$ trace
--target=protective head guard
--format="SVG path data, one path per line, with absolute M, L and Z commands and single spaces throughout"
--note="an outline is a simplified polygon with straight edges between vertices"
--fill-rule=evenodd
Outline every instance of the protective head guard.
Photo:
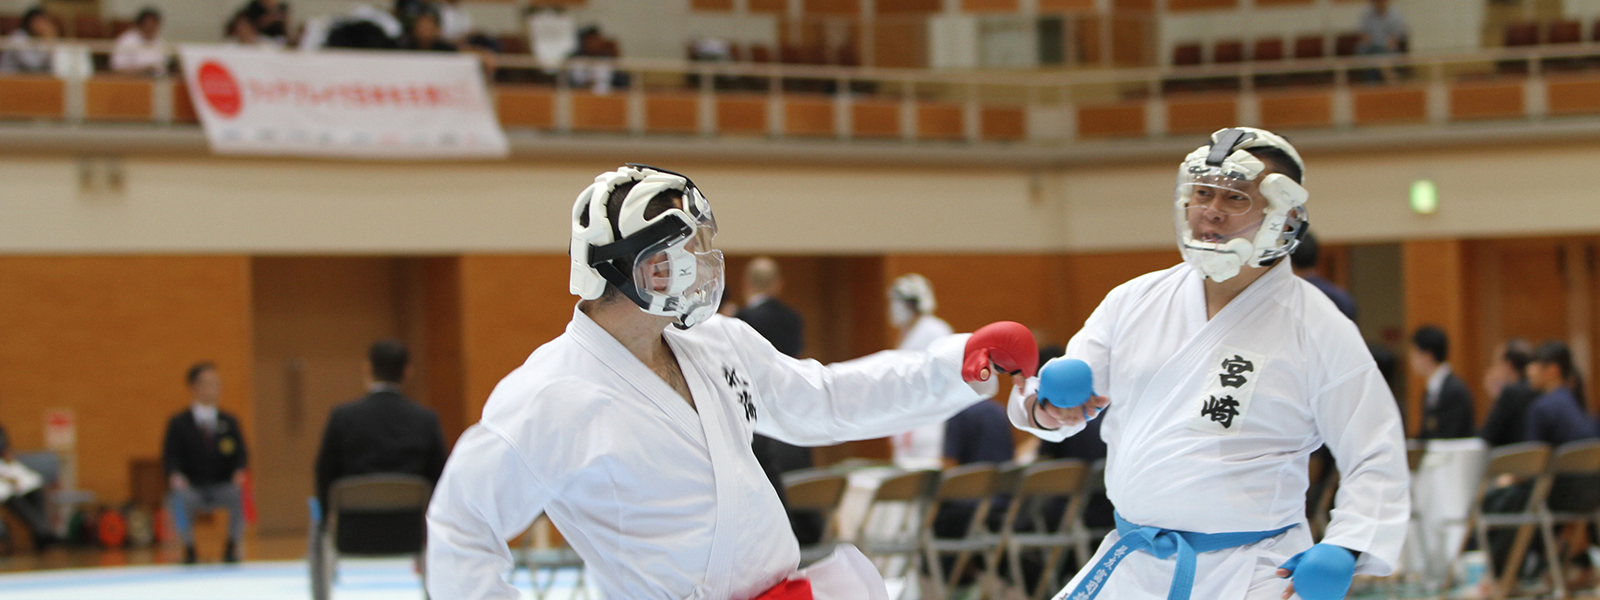
M 1288 176 L 1277 172 L 1260 177 L 1269 166 L 1246 150 L 1253 148 L 1273 148 L 1290 157 L 1303 173 L 1305 165 L 1294 148 L 1280 136 L 1261 129 L 1242 127 L 1220 130 L 1212 135 L 1210 144 L 1197 149 L 1186 157 L 1178 173 L 1175 197 L 1175 221 L 1180 250 L 1187 263 L 1218 283 L 1237 275 L 1243 266 L 1269 266 L 1292 252 L 1305 228 L 1308 216 L 1304 205 L 1309 195 L 1301 185 Z
M 894 281 L 889 291 L 890 301 L 891 320 L 896 327 L 903 328 L 909 325 L 920 314 L 931 314 L 936 308 L 935 299 L 931 285 L 923 276 L 914 273 L 901 276 Z
M 686 176 L 660 169 L 632 163 L 596 177 L 595 182 L 579 195 L 573 209 L 570 254 L 572 262 L 569 290 L 587 301 L 600 298 L 608 282 L 648 314 L 677 317 L 676 327 L 687 330 L 717 312 L 724 284 L 724 255 L 712 245 L 718 227 L 705 197 Z M 675 205 L 647 219 L 645 210 L 658 195 L 674 192 L 682 199 Z M 630 184 L 615 224 L 608 217 L 606 203 L 618 187 Z

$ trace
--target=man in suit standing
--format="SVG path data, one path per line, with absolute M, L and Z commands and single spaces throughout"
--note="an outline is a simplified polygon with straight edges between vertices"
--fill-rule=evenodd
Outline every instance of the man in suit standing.
M 1423 420 L 1419 436 L 1423 439 L 1456 438 L 1474 437 L 1476 432 L 1472 399 L 1468 386 L 1454 374 L 1446 361 L 1448 356 L 1448 338 L 1445 332 L 1436 326 L 1425 325 L 1413 333 L 1410 354 L 1410 366 L 1414 373 L 1427 379 L 1423 407 Z
M 432 484 L 436 484 L 442 471 L 447 453 L 439 421 L 434 411 L 415 402 L 402 394 L 401 385 L 408 371 L 409 352 L 398 340 L 381 340 L 370 346 L 366 368 L 367 394 L 361 398 L 338 406 L 330 414 L 316 462 L 316 492 L 326 517 L 329 488 L 340 477 L 369 474 L 408 474 L 424 477 Z
M 776 261 L 768 257 L 757 257 L 747 265 L 744 279 L 746 304 L 733 316 L 746 322 L 772 344 L 779 352 L 792 357 L 799 357 L 804 347 L 804 321 L 799 313 L 778 299 L 783 283 L 780 270 Z M 784 505 L 788 506 L 781 477 L 781 473 L 812 467 L 811 449 L 755 434 L 752 443 L 753 452 Z M 822 525 L 819 515 L 791 513 L 791 525 L 801 544 L 811 543 L 820 537 Z
M 220 379 L 216 365 L 210 362 L 200 362 L 188 368 L 186 378 L 191 398 L 191 406 L 169 419 L 163 446 L 163 464 L 169 480 L 169 502 L 175 528 L 185 547 L 184 563 L 191 564 L 196 562 L 192 523 L 195 514 L 220 508 L 229 511 L 228 537 L 223 560 L 230 563 L 239 561 L 238 544 L 244 532 L 242 489 L 247 453 L 237 419 L 217 406 L 220 395 Z

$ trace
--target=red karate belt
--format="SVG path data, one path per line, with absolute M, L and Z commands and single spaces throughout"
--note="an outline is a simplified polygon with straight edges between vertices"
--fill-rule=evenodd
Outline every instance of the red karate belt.
M 808 579 L 790 579 L 782 582 L 758 596 L 753 600 L 813 600 L 812 589 Z

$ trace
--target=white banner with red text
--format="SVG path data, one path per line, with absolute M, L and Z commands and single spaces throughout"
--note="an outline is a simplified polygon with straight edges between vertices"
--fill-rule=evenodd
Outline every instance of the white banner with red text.
M 458 158 L 500 158 L 508 155 L 508 144 L 488 95 L 480 63 L 474 55 L 409 52 L 340 51 L 301 52 L 218 45 L 185 45 L 180 49 L 185 81 L 213 151 L 220 154 L 278 155 L 383 159 Z

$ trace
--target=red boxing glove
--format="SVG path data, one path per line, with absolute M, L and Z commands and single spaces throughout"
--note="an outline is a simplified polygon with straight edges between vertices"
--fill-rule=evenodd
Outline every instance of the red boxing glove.
M 986 372 L 990 363 L 1009 373 L 1030 377 L 1036 374 L 1038 367 L 1038 351 L 1036 342 L 1030 330 L 1018 322 L 1003 321 L 987 325 L 974 332 L 966 343 L 962 372 L 964 381 L 984 381 L 988 379 Z

